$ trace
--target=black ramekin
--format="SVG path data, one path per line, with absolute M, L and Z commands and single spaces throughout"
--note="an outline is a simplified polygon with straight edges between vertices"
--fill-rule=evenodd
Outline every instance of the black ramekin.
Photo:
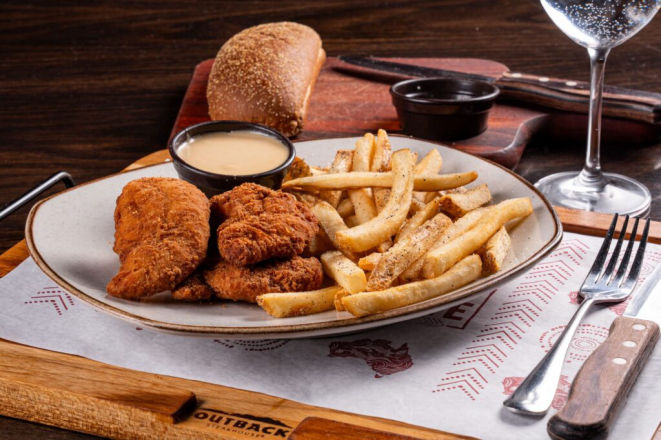
M 410 79 L 394 84 L 390 89 L 392 100 L 397 112 L 404 133 L 425 139 L 447 141 L 465 139 L 475 136 L 486 130 L 489 112 L 500 92 L 497 87 L 486 82 L 464 79 L 439 78 Z
M 229 190 L 244 183 L 250 182 L 274 189 L 279 188 L 296 155 L 295 148 L 288 138 L 272 128 L 259 124 L 237 121 L 222 120 L 202 123 L 188 127 L 176 134 L 172 139 L 169 145 L 169 152 L 173 159 L 173 164 L 180 178 L 194 184 L 209 197 Z M 285 162 L 276 168 L 262 173 L 247 175 L 225 175 L 208 172 L 194 167 L 183 161 L 178 154 L 178 149 L 184 142 L 197 135 L 215 132 L 234 132 L 240 131 L 257 133 L 271 137 L 286 146 L 289 150 L 289 154 Z

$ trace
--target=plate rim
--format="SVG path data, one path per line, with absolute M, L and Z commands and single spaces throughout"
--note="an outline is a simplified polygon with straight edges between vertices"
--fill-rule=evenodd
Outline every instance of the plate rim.
M 171 162 L 167 161 L 120 172 L 92 180 L 57 193 L 36 203 L 29 212 L 25 228 L 26 243 L 30 254 L 39 268 L 51 279 L 81 300 L 117 317 L 144 325 L 161 331 L 183 333 L 195 335 L 255 335 L 259 334 L 270 335 L 289 335 L 302 332 L 321 331 L 342 328 L 348 331 L 357 330 L 363 325 L 417 313 L 472 296 L 502 282 L 527 269 L 553 250 L 563 238 L 563 226 L 556 211 L 543 194 L 529 182 L 511 170 L 486 158 L 468 153 L 437 142 L 399 134 L 392 134 L 389 136 L 414 140 L 452 149 L 459 153 L 474 157 L 507 172 L 535 193 L 551 214 L 555 230 L 551 239 L 534 254 L 519 265 L 494 277 L 488 281 L 466 290 L 462 289 L 429 300 L 368 316 L 359 318 L 355 317 L 323 322 L 300 324 L 289 324 L 272 326 L 244 327 L 205 326 L 162 322 L 130 313 L 94 298 L 70 284 L 55 272 L 42 257 L 33 238 L 32 227 L 39 208 L 45 203 L 73 190 L 121 175 L 128 174 L 157 166 L 162 166 Z M 296 142 L 298 143 L 331 140 L 351 139 L 355 136 L 344 136 L 336 138 L 328 138 Z M 442 298 L 443 302 L 433 302 Z

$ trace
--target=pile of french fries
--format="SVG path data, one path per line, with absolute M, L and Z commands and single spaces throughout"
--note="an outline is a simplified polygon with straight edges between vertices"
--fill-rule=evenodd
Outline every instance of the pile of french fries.
M 258 297 L 258 303 L 270 315 L 279 318 L 312 314 L 330 310 L 347 311 L 358 318 L 431 299 L 462 287 L 479 278 L 499 271 L 511 246 L 511 241 L 505 225 L 514 220 L 524 218 L 533 212 L 530 198 L 510 199 L 490 206 L 492 196 L 486 184 L 466 188 L 479 177 L 475 171 L 452 174 L 441 174 L 443 160 L 438 150 L 434 149 L 418 162 L 416 154 L 407 149 L 392 152 L 387 133 L 380 129 L 376 137 L 369 133 L 357 141 L 355 150 L 339 150 L 328 168 L 307 167 L 307 173 L 298 168 L 296 176 L 283 182 L 283 190 L 291 192 L 311 207 L 320 224 L 320 233 L 312 241 L 307 252 L 320 258 L 325 273 L 337 285 L 315 291 L 265 294 Z

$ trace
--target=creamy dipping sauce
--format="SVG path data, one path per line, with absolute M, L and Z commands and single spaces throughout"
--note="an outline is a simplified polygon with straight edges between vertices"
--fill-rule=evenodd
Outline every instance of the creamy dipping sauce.
M 200 134 L 193 137 L 181 144 L 177 151 L 181 159 L 188 164 L 201 170 L 213 173 L 227 175 L 247 175 L 256 174 L 272 170 L 283 164 L 289 156 L 289 149 L 277 140 L 267 136 L 245 131 Z

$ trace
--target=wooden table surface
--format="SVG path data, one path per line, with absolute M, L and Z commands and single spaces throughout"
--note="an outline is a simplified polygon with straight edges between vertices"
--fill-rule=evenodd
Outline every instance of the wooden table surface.
M 586 51 L 569 40 L 552 24 L 536 0 L 463 0 L 407 1 L 332 0 L 317 2 L 300 0 L 246 1 L 195 1 L 171 0 L 116 2 L 5 0 L 0 5 L 0 134 L 0 204 L 8 202 L 45 177 L 59 170 L 68 170 L 79 183 L 120 171 L 125 165 L 164 147 L 195 64 L 214 55 L 227 38 L 244 28 L 261 23 L 286 20 L 296 21 L 312 26 L 321 34 L 327 54 L 439 57 L 472 57 L 499 60 L 515 71 L 582 80 L 588 80 L 588 64 Z M 656 20 L 630 41 L 613 51 L 607 64 L 606 83 L 661 92 L 661 25 Z M 602 168 L 640 179 L 655 194 L 651 217 L 661 219 L 659 164 L 660 143 L 632 150 L 620 147 L 602 149 Z M 584 144 L 559 144 L 538 138 L 526 151 L 517 171 L 532 182 L 552 172 L 580 169 L 585 151 Z M 81 439 L 89 436 L 0 417 L 0 439 Z M 28 207 L 4 221 L 0 230 L 0 253 L 22 239 Z

